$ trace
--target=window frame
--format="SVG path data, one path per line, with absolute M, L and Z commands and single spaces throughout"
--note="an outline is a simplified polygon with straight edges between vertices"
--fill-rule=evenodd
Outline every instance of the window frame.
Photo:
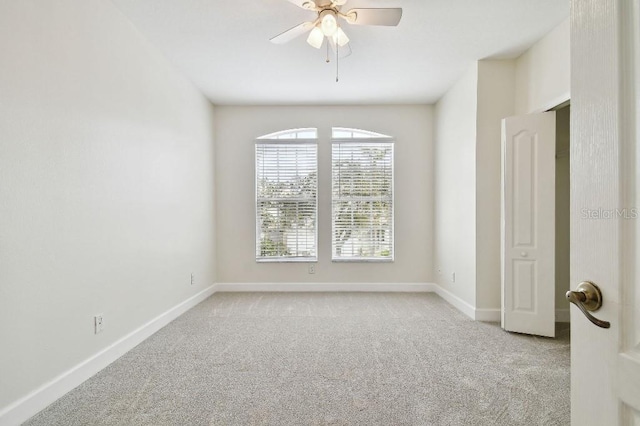
M 395 139 L 391 136 L 367 130 L 362 129 L 339 127 L 332 127 L 331 136 L 332 141 L 336 140 L 345 141 L 364 141 L 368 140 L 379 141 L 388 141 L 395 142 Z M 338 137 L 334 136 L 336 132 L 351 133 L 351 137 Z
M 278 131 L 261 136 L 255 139 L 257 141 L 318 141 L 318 129 L 313 127 L 308 128 L 296 128 Z M 299 138 L 297 135 L 301 133 L 313 133 L 316 135 L 311 138 Z M 291 135 L 295 135 L 292 137 L 287 137 Z
M 319 193 L 318 138 L 269 138 L 268 136 L 279 135 L 285 135 L 287 131 L 280 131 L 256 138 L 254 146 L 254 199 L 255 241 L 254 252 L 256 263 L 318 263 L 318 203 Z M 258 255 L 261 242 L 261 233 L 262 229 L 259 217 L 258 176 L 258 145 L 313 145 L 315 148 L 315 169 L 316 177 L 315 181 L 314 228 L 314 256 L 291 256 L 261 257 Z M 317 129 L 313 128 L 307 129 L 291 129 L 290 132 L 295 133 L 305 130 L 315 130 L 317 136 Z M 303 202 L 311 200 L 299 198 L 292 198 L 291 201 Z
M 395 262 L 395 253 L 396 249 L 395 240 L 395 142 L 395 138 L 388 136 L 382 135 L 378 137 L 373 137 L 331 138 L 331 256 L 332 262 L 341 263 L 345 262 L 358 263 L 391 263 Z M 388 257 L 336 257 L 334 247 L 335 226 L 334 213 L 334 175 L 333 171 L 334 163 L 333 148 L 335 144 L 347 144 L 360 145 L 369 144 L 373 145 L 378 144 L 389 144 L 391 148 L 391 195 L 390 199 L 391 205 L 391 222 L 390 226 L 391 238 L 391 255 Z M 350 131 L 354 132 L 361 131 L 367 133 L 376 133 L 368 131 L 357 129 L 337 128 L 342 131 Z

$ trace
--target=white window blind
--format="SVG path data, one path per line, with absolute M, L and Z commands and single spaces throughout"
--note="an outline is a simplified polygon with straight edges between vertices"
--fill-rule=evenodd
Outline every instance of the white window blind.
M 392 261 L 394 256 L 393 231 L 394 227 L 393 216 L 393 142 L 334 141 L 332 148 L 332 260 L 373 261 Z
M 259 140 L 256 146 L 256 261 L 315 261 L 317 257 L 317 143 L 281 142 Z

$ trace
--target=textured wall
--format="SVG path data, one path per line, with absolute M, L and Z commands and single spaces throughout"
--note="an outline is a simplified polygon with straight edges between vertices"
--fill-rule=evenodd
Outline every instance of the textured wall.
M 568 100 L 570 96 L 570 53 L 569 18 L 544 37 L 516 60 L 516 114 L 520 115 L 535 112 L 542 112 L 552 108 Z
M 481 60 L 471 66 L 469 70 L 445 95 L 436 105 L 435 166 L 435 270 L 438 284 L 477 309 L 500 310 L 500 175 L 501 153 L 500 142 L 501 120 L 512 115 L 544 111 L 569 99 L 569 28 L 567 20 L 541 39 L 516 60 Z M 455 271 L 456 283 L 451 279 Z
M 213 283 L 214 279 L 214 181 L 213 107 L 156 52 L 108 0 L 0 1 L 0 227 L 0 410 Z M 106 329 L 94 336 L 93 316 L 102 312 Z M 196 273 L 196 285 L 190 286 L 190 272 Z
M 436 261 L 436 283 L 474 307 L 476 302 L 476 143 L 478 76 L 478 66 L 477 61 L 436 105 L 435 160 L 435 221 L 434 225 Z M 451 279 L 454 272 L 456 276 L 455 282 Z
M 433 207 L 432 106 L 359 106 L 355 107 L 216 107 L 216 165 L 218 281 L 223 283 L 292 282 L 348 283 L 356 282 L 415 283 L 431 282 L 432 278 L 432 211 Z M 307 264 L 285 263 L 255 263 L 255 199 L 254 146 L 256 137 L 280 130 L 313 126 L 319 128 L 318 155 L 319 173 L 318 204 L 318 261 L 315 275 L 307 274 Z M 395 263 L 359 263 L 331 262 L 331 149 L 330 132 L 332 126 L 358 128 L 395 136 Z
M 477 308 L 497 310 L 501 309 L 501 243 L 500 221 L 501 217 L 501 164 L 502 156 L 501 139 L 502 119 L 514 115 L 515 91 L 515 60 L 484 60 L 478 62 L 478 107 L 477 124 L 476 169 L 477 179 L 476 183 L 477 233 L 476 243 L 477 257 L 477 287 L 476 302 Z

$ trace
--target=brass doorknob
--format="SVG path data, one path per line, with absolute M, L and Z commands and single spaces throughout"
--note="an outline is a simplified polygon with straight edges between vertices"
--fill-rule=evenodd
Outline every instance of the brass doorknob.
M 578 285 L 576 291 L 568 291 L 566 294 L 568 301 L 576 305 L 587 318 L 595 325 L 602 328 L 610 328 L 610 323 L 607 321 L 600 320 L 591 315 L 589 311 L 597 311 L 602 305 L 602 294 L 599 288 L 593 283 L 588 281 L 584 281 Z

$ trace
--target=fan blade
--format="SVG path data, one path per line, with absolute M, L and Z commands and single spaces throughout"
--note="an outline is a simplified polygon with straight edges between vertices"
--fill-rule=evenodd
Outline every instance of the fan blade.
M 332 2 L 331 2 L 333 6 L 340 6 L 344 5 L 347 1 L 348 0 L 332 0 Z
M 294 27 L 270 39 L 271 42 L 275 44 L 283 44 L 288 42 L 292 40 L 310 30 L 314 27 L 315 23 L 313 22 L 305 22 Z
M 288 1 L 292 3 L 303 9 L 316 11 L 318 8 L 316 4 L 313 0 L 290 0 Z
M 397 26 L 401 20 L 402 14 L 402 8 L 360 8 L 358 9 L 352 9 L 343 15 L 349 24 L 360 25 L 369 25 L 392 26 Z

